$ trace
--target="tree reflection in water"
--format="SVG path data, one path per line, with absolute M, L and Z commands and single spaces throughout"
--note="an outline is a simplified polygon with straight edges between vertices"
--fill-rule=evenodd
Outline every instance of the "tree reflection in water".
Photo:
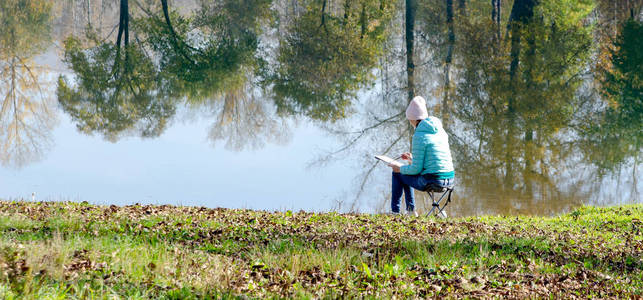
M 303 12 L 297 15 L 290 23 L 287 30 L 280 42 L 277 54 L 277 64 L 267 79 L 275 102 L 280 111 L 292 114 L 302 114 L 314 120 L 333 121 L 346 117 L 357 91 L 371 82 L 373 69 L 382 50 L 381 45 L 385 37 L 385 24 L 389 22 L 392 6 L 385 1 L 345 1 L 343 6 L 334 9 L 330 7 L 329 1 L 324 0 L 319 4 L 312 0 Z
M 641 121 L 640 90 L 628 91 L 626 81 L 610 85 L 603 82 L 603 88 L 613 86 L 618 98 L 630 95 L 628 105 L 622 105 L 620 111 L 631 111 L 627 122 L 618 122 L 612 109 L 604 110 L 604 99 L 597 94 L 597 87 L 587 69 L 591 67 L 593 29 L 589 24 L 589 15 L 595 8 L 592 1 L 561 3 L 554 1 L 515 1 L 500 11 L 512 11 L 502 26 L 497 26 L 497 9 L 487 16 L 482 15 L 488 8 L 477 1 L 468 2 L 467 10 L 451 1 L 419 1 L 419 9 L 424 12 L 414 20 L 421 40 L 406 42 L 417 49 L 405 53 L 415 53 L 415 68 L 406 81 L 406 89 L 434 96 L 434 113 L 443 117 L 451 138 L 452 149 L 455 155 L 459 196 L 452 207 L 458 214 L 511 213 L 548 214 L 567 210 L 588 200 L 603 203 L 607 199 L 638 201 L 639 197 L 636 173 L 639 166 Z M 628 193 L 612 188 L 611 195 L 597 192 L 606 189 L 603 175 L 606 171 L 615 172 L 614 166 L 626 166 L 632 170 L 632 191 Z M 394 153 L 403 151 L 408 146 L 398 132 L 390 131 L 388 141 L 393 143 Z M 382 95 L 396 95 L 394 90 L 385 90 L 391 86 L 404 86 L 404 77 L 382 75 L 401 84 L 383 84 Z M 403 111 L 399 104 L 395 103 L 382 110 Z M 358 128 L 351 136 L 368 140 Z M 365 186 L 380 185 L 386 187 L 386 182 L 373 183 L 363 180 Z M 640 62 L 633 61 L 620 66 L 641 66 Z M 395 126 L 402 129 L 406 121 L 400 118 Z M 400 71 L 382 68 L 382 72 L 395 74 Z M 381 209 L 387 210 L 387 200 L 382 200 Z M 349 145 L 358 144 L 353 138 L 348 138 Z M 613 187 L 621 178 L 615 178 L 609 185 Z M 629 74 L 641 74 L 639 70 L 628 70 Z M 591 159 L 590 155 L 605 155 L 599 159 Z M 361 128 L 371 129 L 376 126 L 371 123 Z M 406 103 L 403 96 L 397 95 L 398 101 Z M 429 77 L 428 82 L 420 83 L 422 77 Z M 379 129 L 372 135 L 380 135 L 384 131 Z M 372 166 L 368 166 L 366 175 L 370 175 Z M 606 145 L 628 150 L 619 151 Z M 500 34 L 499 28 L 508 28 Z M 439 87 L 430 87 L 438 81 Z M 628 128 L 637 134 L 628 134 Z M 352 132 L 344 129 L 343 134 Z M 616 48 L 623 48 L 622 42 Z
M 452 114 L 460 123 L 461 129 L 454 130 L 455 141 L 454 146 L 460 165 L 468 167 L 461 173 L 464 206 L 475 207 L 475 195 L 490 195 L 502 211 L 509 211 L 512 206 L 519 211 L 531 212 L 540 210 L 554 212 L 575 205 L 588 196 L 579 191 L 577 178 L 563 170 L 577 163 L 574 156 L 574 132 L 569 126 L 580 100 L 575 94 L 582 82 L 583 68 L 588 62 L 591 38 L 590 30 L 581 23 L 591 10 L 591 4 L 580 2 L 566 10 L 558 9 L 553 1 L 541 1 L 539 5 L 529 1 L 515 1 L 509 18 L 507 39 L 497 44 L 490 20 L 469 22 L 463 20 L 460 32 L 464 41 L 477 43 L 482 47 L 458 47 L 459 65 L 463 79 L 457 83 Z M 562 11 L 574 11 L 576 19 L 571 16 L 560 15 Z
M 57 95 L 63 109 L 84 133 L 98 133 L 114 141 L 127 134 L 154 138 L 162 133 L 184 108 L 214 119 L 208 136 L 214 144 L 224 139 L 228 149 L 241 150 L 289 140 L 289 124 L 295 119 L 313 121 L 344 143 L 320 158 L 321 163 L 348 156 L 362 170 L 345 210 L 364 210 L 362 200 L 382 191 L 368 205 L 388 206 L 389 174 L 372 161 L 371 154 L 406 152 L 411 132 L 402 112 L 415 94 L 430 98 L 432 113 L 441 117 L 450 134 L 458 181 L 457 198 L 452 207 L 459 214 L 492 213 L 515 213 L 548 214 L 602 198 L 620 179 L 612 180 L 607 190 L 603 185 L 626 167 L 636 181 L 641 149 L 641 116 L 640 5 L 627 3 L 616 8 L 603 0 L 561 1 L 548 0 L 482 1 L 475 0 L 335 1 L 229 0 L 199 1 L 186 12 L 178 13 L 164 0 L 144 2 L 120 1 L 116 36 L 90 30 L 84 38 L 70 37 L 65 44 L 65 61 L 75 76 L 59 80 Z M 638 200 L 638 181 L 631 183 L 632 191 L 618 199 Z
M 290 123 L 287 119 L 274 117 L 276 113 L 275 109 L 262 97 L 261 93 L 252 90 L 252 85 L 246 83 L 239 87 L 226 91 L 221 100 L 208 102 L 201 106 L 209 115 L 213 115 L 214 120 L 208 134 L 208 138 L 214 144 L 221 140 L 225 140 L 226 149 L 237 151 L 247 149 L 260 149 L 268 143 L 285 144 L 291 139 Z
M 0 3 L 0 77 L 0 162 L 6 166 L 20 167 L 41 158 L 53 142 L 51 132 L 56 123 L 56 115 L 50 95 L 46 69 L 33 61 L 34 56 L 38 55 L 48 47 L 51 40 L 49 25 L 51 17 L 51 3 L 45 1 L 7 0 Z

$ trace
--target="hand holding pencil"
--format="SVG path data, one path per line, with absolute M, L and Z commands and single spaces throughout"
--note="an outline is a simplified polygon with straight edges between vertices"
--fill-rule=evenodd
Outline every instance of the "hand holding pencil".
M 408 152 L 404 152 L 406 153 L 401 154 L 399 158 L 404 159 L 402 160 L 412 161 L 412 154 Z

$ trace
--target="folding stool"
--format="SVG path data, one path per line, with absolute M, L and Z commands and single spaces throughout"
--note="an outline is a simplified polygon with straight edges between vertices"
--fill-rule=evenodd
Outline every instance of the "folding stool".
M 442 217 L 446 218 L 448 216 L 444 210 L 447 205 L 451 202 L 451 195 L 453 191 L 454 187 L 453 185 L 444 187 L 437 185 L 429 185 L 425 190 L 429 195 L 432 202 L 432 207 L 430 211 L 425 216 L 430 216 L 434 214 L 437 217 Z M 437 195 L 441 195 L 437 201 L 435 200 Z M 443 200 L 447 200 L 443 203 L 442 202 Z

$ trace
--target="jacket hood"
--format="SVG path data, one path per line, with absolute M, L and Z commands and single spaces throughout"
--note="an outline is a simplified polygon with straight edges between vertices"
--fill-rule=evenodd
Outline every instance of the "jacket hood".
M 432 134 L 434 134 L 441 130 L 442 130 L 442 125 L 441 121 L 437 118 L 432 116 L 429 117 L 421 121 L 418 125 L 416 131 L 424 132 Z

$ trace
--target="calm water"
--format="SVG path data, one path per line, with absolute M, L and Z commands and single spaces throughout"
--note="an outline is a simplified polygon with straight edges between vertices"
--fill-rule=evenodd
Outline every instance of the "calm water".
M 453 215 L 500 214 L 557 214 L 583 204 L 604 205 L 641 202 L 641 162 L 643 127 L 641 3 L 616 4 L 601 0 L 561 4 L 557 1 L 474 1 L 283 1 L 279 0 L 209 1 L 151 1 L 146 4 L 123 0 L 87 1 L 7 0 L 0 3 L 0 100 L 0 199 L 72 200 L 106 204 L 154 203 L 279 210 L 386 212 L 389 208 L 390 169 L 372 160 L 374 154 L 396 155 L 409 149 L 410 132 L 403 111 L 414 94 L 428 98 L 430 112 L 442 119 L 449 134 L 457 175 L 455 198 L 448 211 Z M 419 195 L 420 209 L 425 198 Z

